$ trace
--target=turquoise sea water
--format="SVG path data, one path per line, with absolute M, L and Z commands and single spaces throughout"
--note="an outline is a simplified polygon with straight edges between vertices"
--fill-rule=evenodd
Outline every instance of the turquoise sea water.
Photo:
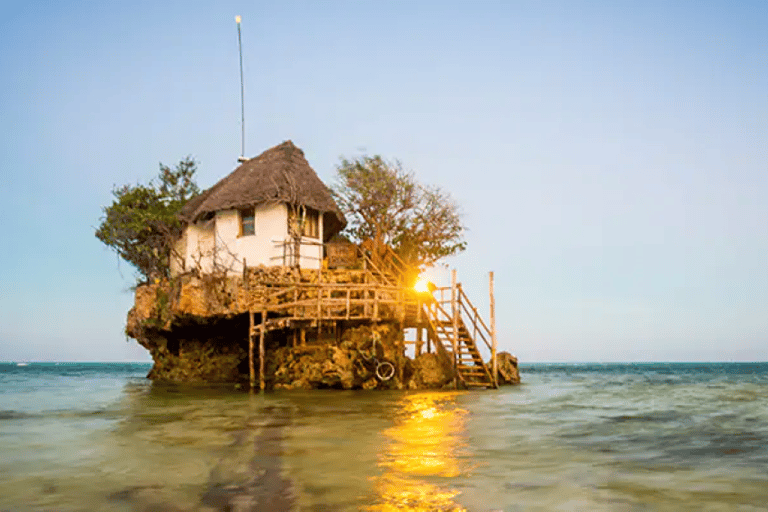
M 30 363 L 27 367 L 0 363 L 0 511 L 55 510 L 181 511 L 248 510 L 621 510 L 768 510 L 768 364 L 541 364 L 521 366 L 524 385 L 483 392 L 284 392 L 252 395 L 229 388 L 155 385 L 144 379 L 149 364 Z

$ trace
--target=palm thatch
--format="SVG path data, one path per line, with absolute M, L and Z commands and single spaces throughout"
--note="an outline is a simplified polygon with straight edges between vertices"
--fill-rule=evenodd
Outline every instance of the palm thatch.
M 266 202 L 282 202 L 301 205 L 317 210 L 323 214 L 326 240 L 346 227 L 346 220 L 333 199 L 328 189 L 308 163 L 302 150 L 288 140 L 243 163 L 230 174 L 186 204 L 180 214 L 185 222 L 194 222 L 206 214 L 221 210 L 252 207 Z

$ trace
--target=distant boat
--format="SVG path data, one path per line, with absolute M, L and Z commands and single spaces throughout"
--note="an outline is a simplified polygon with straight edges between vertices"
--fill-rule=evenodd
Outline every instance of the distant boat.
M 19 362 L 18 361 L 17 366 L 26 366 L 29 364 L 26 362 Z

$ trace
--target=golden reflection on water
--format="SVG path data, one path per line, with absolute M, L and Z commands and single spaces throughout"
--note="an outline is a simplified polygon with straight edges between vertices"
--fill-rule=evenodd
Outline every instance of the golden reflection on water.
M 378 502 L 367 509 L 374 511 L 407 510 L 415 511 L 438 510 L 465 510 L 454 501 L 460 492 L 449 485 L 439 485 L 440 478 L 453 478 L 459 476 L 463 469 L 462 458 L 467 456 L 465 425 L 467 411 L 459 407 L 456 401 L 459 392 L 428 392 L 403 396 L 399 402 L 394 426 L 383 432 L 385 439 L 378 457 L 378 466 L 383 469 L 383 474 L 375 479 L 375 488 L 378 495 Z

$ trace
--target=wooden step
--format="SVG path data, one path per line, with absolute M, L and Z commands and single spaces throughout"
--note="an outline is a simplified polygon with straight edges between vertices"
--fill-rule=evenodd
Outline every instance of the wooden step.
M 470 382 L 464 382 L 464 385 L 468 387 L 483 387 L 490 388 L 494 387 L 492 382 L 474 382 L 468 381 Z

